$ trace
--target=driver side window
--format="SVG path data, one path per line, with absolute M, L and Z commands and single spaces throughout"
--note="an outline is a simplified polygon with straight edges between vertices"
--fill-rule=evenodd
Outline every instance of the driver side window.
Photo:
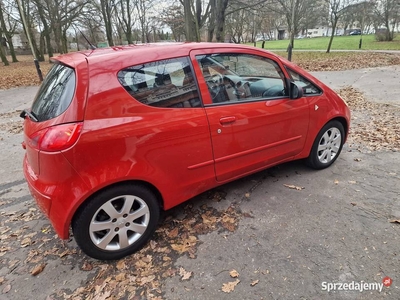
M 277 63 L 270 59 L 254 55 L 233 53 L 227 54 L 220 54 L 198 55 L 196 57 L 199 64 L 210 94 L 213 103 L 235 103 L 239 101 L 249 101 L 271 99 L 286 97 L 286 92 L 284 76 L 282 71 Z

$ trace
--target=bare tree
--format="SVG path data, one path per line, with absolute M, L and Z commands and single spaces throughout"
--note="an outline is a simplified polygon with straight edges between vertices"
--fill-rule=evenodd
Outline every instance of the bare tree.
M 110 46 L 114 46 L 113 38 L 112 23 L 112 16 L 114 5 L 114 0 L 108 1 L 110 0 L 100 0 L 98 7 L 103 17 L 103 20 L 105 28 L 107 41 L 109 45 Z
M 149 27 L 150 20 L 148 16 L 148 12 L 149 8 L 153 5 L 154 0 L 136 0 L 135 2 L 137 14 L 138 16 L 140 28 L 142 33 L 142 37 L 141 39 L 143 43 L 148 42 L 150 42 L 149 38 L 150 30 L 150 25 Z
M 182 37 L 185 35 L 184 16 L 182 6 L 176 5 L 172 5 L 174 6 L 168 7 L 169 8 L 163 10 L 161 19 L 161 22 L 166 25 L 170 28 L 172 32 L 173 38 L 176 41 L 181 41 Z
M 5 4 L 0 0 L 0 28 L 3 33 L 4 33 L 6 41 L 6 46 L 8 43 L 8 45 L 12 59 L 12 62 L 18 62 L 15 51 L 12 39 L 14 32 L 15 31 L 17 22 L 12 18 L 9 10 L 12 9 L 16 9 L 13 7 L 8 7 L 8 11 Z M 1 33 L 0 36 L 1 38 Z
M 2 31 L 0 27 L 0 57 L 2 61 L 5 66 L 9 66 L 9 62 L 6 56 L 6 54 L 4 49 L 4 45 L 2 37 Z
M 121 24 L 121 29 L 124 33 L 128 44 L 132 44 L 133 42 L 133 29 L 135 22 L 136 24 L 135 15 L 135 3 L 131 0 L 120 0 L 117 4 L 117 5 L 120 9 L 118 13 L 116 14 L 119 21 L 120 26 Z
M 349 1 L 347 0 L 326 0 L 330 10 L 330 21 L 332 29 L 331 32 L 331 36 L 328 45 L 326 53 L 330 53 L 331 48 L 334 36 L 335 36 L 338 21 L 342 16 L 349 5 Z
M 382 0 L 378 2 L 377 1 L 375 11 L 376 19 L 378 26 L 382 25 L 385 27 L 384 34 L 381 34 L 378 30 L 377 37 L 380 40 L 389 41 L 393 41 L 394 37 L 394 32 L 396 27 L 400 22 L 400 4 L 399 0 Z
M 211 9 L 211 5 L 214 5 L 218 0 L 213 0 L 209 1 L 204 11 L 203 4 L 201 0 L 179 0 L 183 6 L 184 10 L 185 29 L 186 41 L 195 41 L 200 42 L 200 30 L 204 25 L 209 16 L 216 13 Z

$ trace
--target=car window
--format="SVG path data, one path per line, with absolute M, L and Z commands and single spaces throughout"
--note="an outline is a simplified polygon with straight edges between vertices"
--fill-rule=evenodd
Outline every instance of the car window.
M 321 94 L 321 90 L 315 85 L 308 80 L 307 79 L 296 72 L 288 68 L 287 69 L 287 70 L 293 81 L 303 88 L 303 94 L 306 95 L 317 95 Z
M 282 71 L 277 63 L 270 59 L 263 57 L 254 55 L 233 53 L 229 54 L 221 54 L 199 55 L 195 56 L 199 64 L 210 93 L 213 103 L 234 103 L 238 101 L 244 101 L 266 99 L 273 99 L 286 97 L 286 92 L 284 76 Z
M 118 72 L 118 80 L 128 93 L 134 98 L 142 103 L 150 106 L 168 108 L 176 108 L 201 107 L 201 103 L 198 91 L 190 65 L 189 59 L 184 57 L 153 62 L 129 67 Z
M 56 117 L 62 114 L 68 107 L 72 101 L 75 90 L 75 86 L 76 82 L 74 69 L 61 64 L 55 64 L 48 73 L 33 103 L 31 113 L 36 117 L 39 122 L 48 120 Z

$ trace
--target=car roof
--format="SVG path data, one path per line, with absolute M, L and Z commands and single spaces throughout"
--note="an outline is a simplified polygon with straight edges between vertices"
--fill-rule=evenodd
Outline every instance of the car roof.
M 85 50 L 77 52 L 72 52 L 58 56 L 53 58 L 53 60 L 62 62 L 68 65 L 73 66 L 86 59 L 89 63 L 93 59 L 97 61 L 100 58 L 105 60 L 112 57 L 118 56 L 122 58 L 129 57 L 133 54 L 138 56 L 142 55 L 146 55 L 149 51 L 156 52 L 160 54 L 173 53 L 176 57 L 189 55 L 190 51 L 195 50 L 208 49 L 212 49 L 216 48 L 221 49 L 226 48 L 249 49 L 254 47 L 241 44 L 227 43 L 196 42 L 195 42 L 171 42 L 167 43 L 158 43 L 138 44 L 117 46 L 102 48 L 97 48 L 93 50 Z M 257 48 L 259 50 L 263 49 Z

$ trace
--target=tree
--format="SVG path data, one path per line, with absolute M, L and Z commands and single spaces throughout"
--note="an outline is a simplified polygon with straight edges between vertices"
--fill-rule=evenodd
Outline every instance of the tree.
M 331 32 L 331 36 L 328 45 L 326 53 L 330 53 L 331 48 L 334 36 L 336 32 L 337 24 L 340 17 L 344 14 L 345 10 L 349 4 L 347 0 L 326 0 L 330 10 L 330 21 L 332 29 Z
M 6 56 L 6 53 L 5 53 L 3 41 L 1 37 L 2 36 L 2 32 L 0 28 L 0 57 L 4 65 L 7 66 L 9 65 L 9 62 Z
M 135 4 L 131 1 L 133 0 L 120 0 L 118 4 L 120 9 L 119 13 L 117 13 L 117 17 L 121 26 L 121 29 L 124 33 L 128 44 L 132 44 L 133 42 L 133 29 L 135 22 L 135 13 L 134 15 Z
M 112 19 L 113 7 L 115 7 L 115 5 L 114 0 L 108 1 L 110 0 L 100 0 L 100 2 L 99 9 L 103 17 L 103 20 L 105 28 L 107 41 L 109 45 L 110 46 L 114 46 L 112 28 Z
M 375 10 L 376 20 L 377 26 L 383 25 L 385 28 L 383 35 L 380 30 L 377 30 L 377 38 L 380 40 L 389 41 L 393 41 L 394 37 L 394 32 L 396 27 L 400 22 L 400 4 L 399 0 L 382 0 L 377 2 Z
M 183 11 L 182 6 L 176 5 L 172 5 L 174 6 L 168 7 L 169 8 L 162 10 L 164 11 L 160 14 L 162 15 L 161 22 L 166 25 L 170 28 L 172 32 L 173 38 L 176 41 L 181 41 L 182 38 L 185 34 L 184 15 Z
M 276 7 L 273 9 L 280 14 L 285 16 L 288 29 L 290 36 L 289 35 L 290 40 L 289 45 L 290 48 L 294 48 L 294 39 L 295 35 L 299 32 L 302 22 L 304 18 L 307 14 L 307 10 L 311 7 L 315 5 L 315 1 L 307 0 L 276 0 L 280 4 L 280 8 Z
M 152 0 L 136 0 L 135 3 L 141 31 L 142 33 L 142 37 L 141 39 L 143 43 L 148 42 L 150 42 L 149 38 L 150 30 L 148 14 L 149 7 L 151 7 L 152 6 L 154 1 Z
M 14 23 L 12 25 L 10 21 L 10 16 L 9 12 L 6 11 L 6 8 L 2 1 L 0 0 L 0 28 L 3 33 L 4 33 L 6 41 L 6 45 L 3 45 L 3 53 L 4 51 L 4 47 L 8 44 L 10 52 L 12 58 L 12 62 L 18 62 L 15 51 L 14 46 L 12 41 L 13 33 L 16 27 L 16 22 L 12 22 Z M 8 23 L 8 27 L 6 24 L 6 20 L 5 15 L 7 15 Z M 0 37 L 2 36 L 0 33 Z

